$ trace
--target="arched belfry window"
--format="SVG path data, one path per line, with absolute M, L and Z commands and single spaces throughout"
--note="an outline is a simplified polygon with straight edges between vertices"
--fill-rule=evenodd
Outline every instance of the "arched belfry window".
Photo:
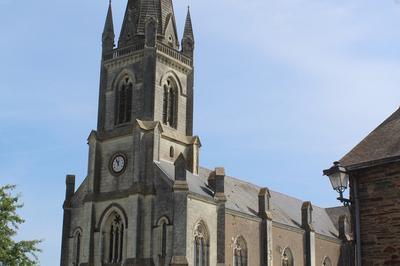
M 236 266 L 247 266 L 248 264 L 248 257 L 247 244 L 245 240 L 242 236 L 238 236 L 235 241 L 234 244 L 234 251 L 233 249 L 234 255 L 234 261 L 233 265 Z
M 294 264 L 294 260 L 292 252 L 291 252 L 290 248 L 286 247 L 282 254 L 282 266 L 293 266 Z
M 102 259 L 103 263 L 117 263 L 122 262 L 123 258 L 124 242 L 125 231 L 126 227 L 121 215 L 116 212 L 112 212 L 107 219 L 101 231 L 102 235 Z
M 177 128 L 177 122 L 178 100 L 178 89 L 176 83 L 170 78 L 168 78 L 165 85 L 164 84 L 163 93 L 163 123 L 170 126 L 170 127 Z
M 73 246 L 73 265 L 78 265 L 80 264 L 81 250 L 81 242 L 82 234 L 80 230 L 77 230 L 74 235 L 73 238 L 74 241 Z
M 332 263 L 329 257 L 325 257 L 324 262 L 323 260 L 322 266 L 332 266 Z
M 132 104 L 133 84 L 132 79 L 128 76 L 124 76 L 124 78 L 118 83 L 116 99 L 116 124 L 120 124 L 127 123 L 131 121 L 132 111 Z
M 202 222 L 198 222 L 195 227 L 194 234 L 194 265 L 197 266 L 208 266 L 210 265 L 209 258 L 209 234 L 207 229 L 204 223 Z

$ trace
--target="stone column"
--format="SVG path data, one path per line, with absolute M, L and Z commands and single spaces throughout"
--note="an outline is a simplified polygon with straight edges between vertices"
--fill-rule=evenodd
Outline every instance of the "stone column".
M 272 215 L 270 211 L 270 200 L 271 196 L 268 188 L 262 188 L 259 192 L 258 197 L 259 203 L 259 207 L 258 216 L 262 219 L 260 227 L 260 266 L 273 266 L 272 241 Z
M 308 201 L 303 203 L 301 210 L 302 216 L 302 227 L 305 231 L 305 242 L 306 266 L 315 266 L 315 233 L 312 224 L 312 212 L 313 210 L 311 202 Z
M 225 265 L 225 205 L 226 199 L 224 191 L 225 173 L 225 168 L 215 168 L 214 174 L 215 182 L 215 192 L 214 197 L 217 202 L 217 266 L 221 266 Z
M 186 169 L 187 163 L 185 158 L 182 153 L 178 157 L 175 162 L 175 177 L 173 191 L 174 189 L 174 211 L 173 222 L 174 226 L 173 231 L 173 252 L 170 264 L 172 266 L 188 266 L 188 261 L 186 255 L 187 221 L 187 207 L 188 185 L 186 179 Z
M 61 249 L 61 259 L 60 264 L 61 266 L 65 266 L 69 265 L 69 257 L 70 249 L 69 244 L 70 240 L 71 220 L 72 213 L 71 208 L 71 203 L 70 201 L 75 192 L 75 176 L 73 175 L 67 175 L 66 178 L 66 191 L 65 200 L 63 206 L 64 213 L 63 216 L 62 238 Z

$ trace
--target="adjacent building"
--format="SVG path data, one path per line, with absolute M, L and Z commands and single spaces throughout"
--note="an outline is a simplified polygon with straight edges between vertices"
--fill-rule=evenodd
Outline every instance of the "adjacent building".
M 400 109 L 395 112 L 373 131 L 353 149 L 339 161 L 341 166 L 345 167 L 349 176 L 352 222 L 356 238 L 357 255 L 358 265 L 368 266 L 377 265 L 400 265 L 400 140 L 399 136 L 400 128 Z

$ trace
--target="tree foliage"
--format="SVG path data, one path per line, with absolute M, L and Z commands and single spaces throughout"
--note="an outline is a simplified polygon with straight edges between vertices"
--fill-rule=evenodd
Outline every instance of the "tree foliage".
M 9 185 L 4 186 L 0 186 L 0 265 L 9 266 L 23 266 L 38 265 L 36 253 L 40 252 L 38 245 L 41 241 L 37 240 L 25 241 L 20 241 L 18 242 L 14 240 L 20 225 L 24 223 L 24 219 L 19 216 L 17 210 L 24 206 L 19 201 L 19 195 L 13 195 L 12 192 L 15 188 L 15 186 Z

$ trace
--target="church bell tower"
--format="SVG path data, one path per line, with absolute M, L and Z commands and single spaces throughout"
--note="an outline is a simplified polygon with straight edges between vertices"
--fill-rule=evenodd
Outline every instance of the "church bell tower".
M 159 199 L 160 190 L 173 191 L 161 183 L 156 165 L 161 161 L 173 164 L 179 161 L 179 165 L 194 175 L 198 174 L 200 139 L 193 135 L 193 89 L 194 71 L 193 66 L 194 38 L 190 14 L 188 10 L 183 37 L 179 43 L 172 0 L 128 0 L 119 39 L 115 40 L 111 0 L 102 36 L 102 52 L 97 131 L 92 131 L 88 139 L 89 150 L 88 176 L 75 192 L 75 176 L 68 176 L 64 213 L 61 265 L 182 265 L 171 263 L 172 251 L 165 251 L 164 257 L 154 254 L 154 233 L 155 215 L 159 212 L 170 212 L 169 216 L 173 218 L 173 210 L 159 206 L 154 202 L 174 200 L 172 194 L 164 193 L 163 197 L 168 199 Z M 182 248 L 175 253 L 185 253 Z M 162 230 L 173 230 L 168 227 Z
M 111 157 L 110 165 L 112 169 L 112 154 L 117 156 L 119 151 L 123 151 L 122 157 L 127 161 L 126 170 L 131 170 L 126 174 L 126 183 L 137 183 L 141 185 L 151 185 L 152 173 L 147 171 L 146 163 L 163 159 L 173 162 L 181 152 L 188 158 L 188 169 L 193 172 L 197 172 L 199 140 L 193 136 L 193 61 L 194 39 L 190 15 L 188 10 L 183 39 L 179 44 L 172 0 L 128 0 L 120 35 L 116 46 L 111 3 L 110 3 L 102 38 L 102 54 L 97 132 L 94 140 L 102 142 L 101 162 L 105 162 Z M 93 179 L 94 192 L 101 192 L 103 185 L 109 186 L 110 182 L 102 175 L 103 171 Z M 120 177 L 118 186 L 122 185 Z M 120 186 L 114 189 L 121 190 Z

